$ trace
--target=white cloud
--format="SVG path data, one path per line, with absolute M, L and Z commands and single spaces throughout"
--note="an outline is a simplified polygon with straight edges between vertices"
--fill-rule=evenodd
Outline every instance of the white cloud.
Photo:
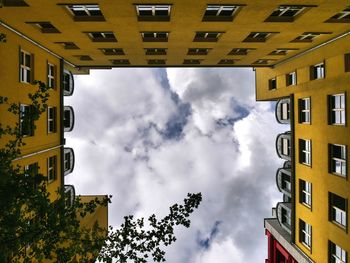
M 120 224 L 124 215 L 132 213 L 142 217 L 155 213 L 161 216 L 166 214 L 169 206 L 174 203 L 181 202 L 188 192 L 203 192 L 203 202 L 193 216 L 191 229 L 176 229 L 178 240 L 173 246 L 167 249 L 167 263 L 193 262 L 197 263 L 217 262 L 263 262 L 266 252 L 266 243 L 263 227 L 263 218 L 270 216 L 272 202 L 280 197 L 275 184 L 275 171 L 282 162 L 278 160 L 275 151 L 275 140 L 277 133 L 285 128 L 277 124 L 269 103 L 254 103 L 253 71 L 244 69 L 167 69 L 170 90 L 164 87 L 165 71 L 145 69 L 116 69 L 107 72 L 92 71 L 90 76 L 81 76 L 76 79 L 75 95 L 69 101 L 73 106 L 77 115 L 75 131 L 66 134 L 68 145 L 74 148 L 76 155 L 76 166 L 73 174 L 66 177 L 66 182 L 75 184 L 78 193 L 112 193 L 114 197 L 109 209 L 111 224 L 116 225 Z M 191 110 L 185 120 L 181 137 L 169 138 L 164 135 L 169 123 L 179 116 L 179 104 L 171 98 L 175 96 L 171 92 L 177 93 L 181 103 L 189 103 Z M 204 252 L 199 240 L 211 233 L 213 226 L 217 221 L 221 222 L 216 236 L 211 239 L 209 249 Z M 223 124 L 219 124 L 221 119 L 229 120 Z

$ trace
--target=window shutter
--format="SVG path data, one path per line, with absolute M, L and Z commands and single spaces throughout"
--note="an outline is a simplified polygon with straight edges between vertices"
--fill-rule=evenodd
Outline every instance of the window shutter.
M 314 66 L 310 66 L 309 68 L 310 80 L 314 80 L 315 79 L 314 70 Z
M 31 62 L 30 69 L 31 69 L 30 73 L 31 71 L 30 75 L 31 73 L 30 78 L 31 78 L 30 81 L 33 85 L 34 83 L 34 69 L 35 65 L 34 60 L 34 54 L 31 54 Z
M 348 53 L 344 55 L 345 70 L 345 72 L 349 72 L 350 70 L 350 53 Z
M 21 50 L 21 46 L 19 46 L 19 56 L 18 60 L 19 58 L 18 62 L 19 60 L 18 66 L 19 82 L 21 82 L 21 65 L 22 61 Z
M 49 65 L 48 61 L 46 61 L 47 69 L 46 74 L 46 78 L 47 80 L 46 85 L 49 86 Z

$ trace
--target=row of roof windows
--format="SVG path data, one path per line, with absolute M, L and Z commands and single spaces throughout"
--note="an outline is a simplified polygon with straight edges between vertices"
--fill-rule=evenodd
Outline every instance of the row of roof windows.
M 140 4 L 135 4 L 136 13 L 139 21 L 170 21 L 171 10 L 175 7 L 169 4 L 150 4 L 146 5 Z M 66 7 L 67 9 L 72 15 L 75 21 L 103 21 L 105 20 L 99 5 L 95 4 L 58 4 Z M 209 4 L 204 12 L 202 21 L 232 21 L 234 17 L 245 5 Z M 312 8 L 318 6 L 314 5 L 279 5 L 265 20 L 265 22 L 292 22 L 303 13 Z M 350 22 L 350 9 L 349 7 L 339 12 L 324 22 Z M 4 0 L 4 6 L 10 6 L 14 5 L 19 6 L 28 6 L 24 0 Z

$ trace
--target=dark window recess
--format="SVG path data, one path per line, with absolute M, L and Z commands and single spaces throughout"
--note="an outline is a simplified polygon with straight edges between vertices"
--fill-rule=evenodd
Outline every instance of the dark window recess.
M 26 22 L 27 24 L 31 24 L 35 26 L 43 33 L 60 33 L 60 31 L 53 25 L 49 22 L 45 22 L 47 21 L 43 22 Z
M 116 59 L 114 60 L 110 60 L 113 65 L 129 65 L 130 63 L 131 62 L 127 59 Z
M 207 55 L 210 49 L 208 48 L 189 48 L 188 51 L 187 55 Z
M 6 7 L 20 7 L 20 6 L 24 7 L 29 6 L 24 0 L 3 0 L 3 5 Z
M 235 61 L 232 59 L 223 59 L 219 61 L 218 64 L 221 65 L 233 65 Z
M 330 23 L 350 23 L 350 7 L 347 7 L 347 8 L 331 17 L 331 18 L 325 21 L 325 22 Z
M 222 33 L 223 32 L 196 32 L 195 36 L 193 41 L 196 42 L 217 42 L 218 40 L 218 39 Z
M 170 17 L 171 5 L 136 5 L 136 10 L 138 17 L 138 21 L 170 21 Z
M 208 5 L 207 7 L 204 15 L 202 21 L 232 21 L 234 17 L 238 10 L 239 10 L 240 6 L 232 5 Z
M 183 64 L 187 64 L 196 65 L 200 64 L 202 60 L 198 59 L 185 59 L 183 63 Z
M 117 42 L 117 40 L 113 32 L 88 32 L 89 37 L 90 37 L 93 42 Z
M 99 5 L 95 4 L 84 4 L 80 5 L 78 4 L 76 5 L 67 5 L 67 7 L 70 12 L 73 16 L 74 21 L 105 21 L 105 19 L 100 9 Z
M 318 64 L 310 66 L 310 80 L 321 79 L 325 78 L 325 63 L 323 62 Z
M 152 65 L 164 65 L 166 64 L 166 60 L 162 59 L 151 59 L 146 61 L 149 63 L 147 64 Z
M 329 192 L 329 220 L 345 228 L 347 227 L 347 199 L 344 199 L 344 198 L 333 193 Z
M 102 48 L 101 51 L 102 51 L 104 55 L 125 55 L 124 51 L 122 50 L 124 49 L 118 48 Z
M 19 115 L 20 123 L 20 134 L 23 136 L 33 136 L 35 127 L 34 124 L 34 119 L 35 109 L 33 106 L 29 105 L 25 105 L 21 104 L 20 107 Z
M 71 124 L 71 115 L 69 110 L 65 110 L 67 111 L 64 111 L 64 127 L 69 128 Z
M 79 55 L 75 56 L 77 57 L 82 61 L 92 61 L 93 59 L 88 55 Z
M 249 51 L 255 50 L 255 48 L 233 48 L 229 53 L 228 55 L 247 55 Z
M 344 64 L 345 64 L 344 66 L 345 72 L 349 72 L 350 70 L 350 53 L 348 53 L 344 55 Z
M 148 55 L 166 55 L 167 53 L 166 51 L 168 50 L 165 48 L 146 48 L 145 50 L 145 54 Z
M 54 42 L 54 43 L 62 45 L 64 49 L 79 49 L 79 47 L 73 42 Z
M 141 35 L 144 42 L 166 42 L 168 41 L 168 37 L 169 33 L 167 32 L 142 32 Z
M 274 79 L 269 79 L 269 90 L 273 90 L 277 88 L 277 83 L 276 78 L 272 78 Z
M 252 32 L 242 41 L 245 42 L 266 42 L 267 39 L 271 36 L 272 32 Z
M 280 5 L 279 7 L 275 9 L 272 13 L 265 21 L 266 22 L 292 22 L 302 13 L 306 10 L 306 6 L 298 5 Z
M 295 70 L 294 72 L 289 72 L 291 73 L 286 74 L 286 86 L 296 85 L 297 83 L 297 78 Z

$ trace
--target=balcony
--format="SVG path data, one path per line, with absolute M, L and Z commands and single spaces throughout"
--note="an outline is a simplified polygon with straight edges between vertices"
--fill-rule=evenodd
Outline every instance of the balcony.
M 73 76 L 71 72 L 65 69 L 63 73 L 63 86 L 64 96 L 71 96 L 73 94 L 74 90 L 74 80 Z
M 276 207 L 277 213 L 277 218 L 279 222 L 283 229 L 287 231 L 290 235 L 291 233 L 291 203 L 289 202 L 279 202 Z
M 64 128 L 64 132 L 68 132 L 72 131 L 72 130 L 74 126 L 74 120 L 75 120 L 74 116 L 74 112 L 72 107 L 70 106 L 64 106 L 63 124 Z
M 290 198 L 291 198 L 291 165 L 289 161 L 286 161 L 284 164 L 283 168 L 279 168 L 277 171 L 276 176 L 276 181 L 279 191 Z
M 291 144 L 291 133 L 288 131 L 284 133 L 278 135 L 276 141 L 276 151 L 279 157 L 285 160 L 290 161 L 291 159 L 291 149 L 292 151 Z
M 65 201 L 65 206 L 68 207 L 72 206 L 74 202 L 75 198 L 75 189 L 73 185 L 64 185 Z
M 65 176 L 69 174 L 73 171 L 74 167 L 74 152 L 72 148 L 66 148 L 65 146 L 64 151 L 64 174 Z
M 281 124 L 290 124 L 290 99 L 288 98 L 283 98 L 285 99 L 281 99 L 277 102 L 276 107 L 275 114 L 277 122 Z

